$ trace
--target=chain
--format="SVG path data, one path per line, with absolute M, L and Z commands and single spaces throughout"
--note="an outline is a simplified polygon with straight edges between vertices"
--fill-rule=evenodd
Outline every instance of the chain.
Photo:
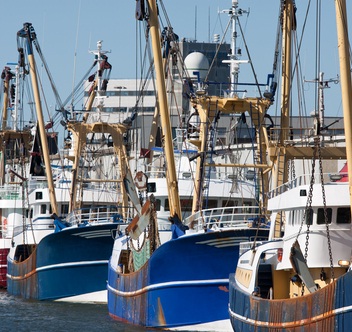
M 291 167 L 292 179 L 295 179 L 296 178 L 295 169 L 295 164 L 293 159 L 291 159 Z
M 319 146 L 320 140 L 318 136 L 315 140 L 313 155 L 312 162 L 312 168 L 310 182 L 309 191 L 306 205 L 305 212 L 303 216 L 301 225 L 300 226 L 299 231 L 296 237 L 296 241 L 298 241 L 298 238 L 302 230 L 304 224 L 306 220 L 306 224 L 307 228 L 306 234 L 305 251 L 304 256 L 305 262 L 307 262 L 308 252 L 309 238 L 311 218 L 311 213 L 312 209 L 311 209 L 313 193 L 313 188 L 315 181 L 315 163 L 316 159 L 317 147 Z M 301 296 L 303 296 L 305 287 L 304 283 L 302 283 Z
M 308 211 L 311 211 L 312 198 L 313 194 L 313 187 L 315 180 L 314 174 L 315 172 L 316 149 L 317 145 L 319 142 L 319 138 L 315 140 L 315 146 L 313 154 L 312 167 L 311 175 L 310 184 L 307 202 L 306 204 L 305 213 L 303 216 L 301 224 L 298 233 L 296 237 L 296 241 L 297 241 L 300 234 L 301 234 L 302 230 L 304 224 L 307 219 L 307 215 Z M 310 230 L 309 219 L 306 223 L 307 225 L 307 229 L 305 254 L 304 258 L 307 259 L 308 252 L 309 232 Z
M 305 252 L 304 256 L 306 263 L 307 261 L 308 253 L 309 239 L 310 227 L 312 215 L 311 214 L 312 209 L 311 207 L 312 201 L 313 187 L 315 180 L 314 176 L 312 176 L 311 179 L 308 197 L 307 204 L 305 212 L 305 216 L 307 228 L 306 237 L 305 248 Z
M 324 219 L 326 227 L 326 234 L 328 242 L 328 247 L 330 263 L 331 275 L 331 279 L 334 279 L 334 270 L 332 252 L 331 245 L 331 241 L 329 229 L 329 222 L 327 212 L 326 203 L 326 199 L 323 174 L 322 162 L 320 144 L 318 148 L 319 158 L 320 173 L 321 181 L 322 195 L 324 211 Z

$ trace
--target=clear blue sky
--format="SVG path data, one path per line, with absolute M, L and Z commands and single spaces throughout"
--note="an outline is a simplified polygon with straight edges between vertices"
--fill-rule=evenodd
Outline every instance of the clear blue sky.
M 22 28 L 24 22 L 31 22 L 36 30 L 38 39 L 62 100 L 66 99 L 72 89 L 74 79 L 79 81 L 92 62 L 92 56 L 88 51 L 95 49 L 97 40 L 103 40 L 103 48 L 110 51 L 109 60 L 113 67 L 111 78 L 133 78 L 135 74 L 135 43 L 136 39 L 135 0 L 108 0 L 100 2 L 89 0 L 18 0 L 14 2 L 1 1 L 0 6 L 2 17 L 0 21 L 1 30 L 0 37 L 1 48 L 0 55 L 0 66 L 4 67 L 7 62 L 17 62 L 16 32 Z M 218 15 L 218 10 L 231 8 L 231 0 L 163 0 L 175 32 L 182 38 L 195 38 L 199 41 L 207 42 L 214 33 L 222 34 L 229 17 L 225 14 Z M 257 71 L 259 80 L 263 82 L 272 68 L 278 11 L 280 0 L 240 0 L 240 8 L 251 10 L 248 20 L 242 19 L 247 33 L 247 40 L 254 66 Z M 339 72 L 336 41 L 334 0 L 323 0 L 323 9 L 326 14 L 323 17 L 324 34 L 322 42 L 329 41 L 328 46 L 324 46 L 323 52 L 325 56 L 322 60 L 321 67 L 325 74 L 325 79 L 335 77 Z M 311 44 L 302 46 L 303 61 L 302 65 L 306 72 L 306 79 L 314 79 L 314 68 L 310 59 L 314 56 L 315 51 Z M 331 94 L 336 94 L 337 87 L 333 87 L 325 93 L 327 115 L 342 115 L 342 111 L 337 108 L 341 101 L 339 96 L 333 98 Z M 299 20 L 303 20 L 308 0 L 296 0 Z M 306 88 L 313 91 L 313 86 L 307 84 Z M 347 1 L 351 13 L 351 1 Z M 247 68 L 241 70 L 245 76 Z M 228 34 L 226 41 L 231 41 Z M 311 6 L 315 6 L 314 0 Z

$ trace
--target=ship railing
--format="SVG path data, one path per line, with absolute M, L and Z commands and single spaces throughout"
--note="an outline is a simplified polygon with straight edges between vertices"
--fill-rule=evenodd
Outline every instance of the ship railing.
M 234 174 L 231 167 L 214 167 L 214 170 L 210 174 L 210 180 L 226 181 L 234 183 L 242 184 L 253 185 L 254 181 L 246 178 L 246 172 L 243 172 L 244 175 Z M 152 178 L 166 178 L 166 173 L 164 167 L 157 167 L 153 166 L 147 171 L 145 173 L 148 178 L 152 182 Z M 196 171 L 188 171 L 190 170 L 184 171 L 182 170 L 177 172 L 178 180 L 190 180 L 194 179 L 196 175 Z
M 291 180 L 280 186 L 276 188 L 269 191 L 267 195 L 269 199 L 273 198 L 285 192 L 300 186 L 306 185 L 310 185 L 310 183 L 312 175 L 310 174 L 305 174 Z M 333 182 L 339 182 L 342 178 L 347 176 L 347 173 L 332 173 L 334 174 L 329 173 L 325 173 L 323 174 L 323 178 L 324 184 L 325 184 Z M 314 179 L 315 177 L 314 183 L 317 184 L 321 184 L 321 177 L 319 173 L 316 173 Z
M 253 240 L 242 242 L 239 245 L 239 255 L 241 255 L 247 251 L 250 250 L 256 251 L 257 248 L 263 244 L 267 244 L 270 243 L 270 246 L 266 247 L 266 252 L 271 252 L 272 254 L 276 254 L 278 248 L 282 248 L 282 243 L 281 239 L 276 240 L 260 241 L 256 241 L 254 238 Z
M 93 224 L 97 224 L 110 222 L 113 223 L 119 223 L 124 222 L 126 223 L 132 220 L 132 207 L 120 207 L 118 208 L 114 206 L 103 206 L 101 207 L 94 207 L 78 209 L 67 215 L 65 220 L 67 224 L 72 225 L 79 225 L 86 224 L 84 225 Z
M 5 200 L 14 200 L 18 199 L 22 197 L 22 187 L 16 184 L 6 184 L 2 186 L 0 186 L 0 199 Z
M 145 172 L 145 173 L 148 177 L 149 178 L 164 178 L 166 177 L 166 173 L 164 168 L 162 167 L 157 167 L 153 166 L 153 168 L 148 171 Z
M 258 246 L 268 241 L 254 241 L 254 239 L 246 242 L 241 242 L 239 246 L 239 255 L 241 255 L 245 252 L 249 250 L 254 249 Z
M 255 227 L 259 224 L 265 224 L 264 218 L 258 217 L 260 210 L 258 206 L 236 206 L 232 207 L 225 207 L 221 208 L 205 209 L 197 212 L 185 219 L 184 223 L 192 229 L 199 231 L 205 228 L 209 229 L 230 228 L 240 228 Z
M 282 128 L 268 126 L 267 131 L 268 137 L 271 145 L 275 146 L 280 144 L 280 138 L 282 133 L 285 133 L 286 139 L 284 143 L 287 145 L 293 145 L 303 147 L 312 147 L 312 136 L 314 135 L 314 131 L 313 126 L 302 127 L 294 128 L 296 127 Z M 323 136 L 323 140 L 325 144 L 327 143 L 331 146 L 341 146 L 345 141 L 344 132 L 344 128 L 329 128 Z
M 26 231 L 28 232 L 32 232 L 33 230 L 38 231 L 43 231 L 54 230 L 54 226 L 53 222 L 45 222 L 37 224 L 35 222 L 33 223 L 27 223 L 23 226 L 24 225 L 21 225 L 14 227 L 13 232 L 13 236 L 16 236 Z

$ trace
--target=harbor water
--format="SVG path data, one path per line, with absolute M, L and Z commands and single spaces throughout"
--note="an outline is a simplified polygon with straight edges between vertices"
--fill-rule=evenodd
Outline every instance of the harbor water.
M 107 305 L 101 304 L 85 304 L 43 301 L 25 300 L 21 298 L 9 295 L 5 290 L 0 290 L 0 330 L 5 332 L 14 331 L 19 332 L 26 331 L 30 332 L 43 331 L 47 332 L 55 331 L 60 332 L 65 331 L 78 331 L 82 332 L 97 331 L 141 332 L 152 331 L 157 331 L 152 329 L 146 329 L 121 323 L 113 320 L 108 313 Z

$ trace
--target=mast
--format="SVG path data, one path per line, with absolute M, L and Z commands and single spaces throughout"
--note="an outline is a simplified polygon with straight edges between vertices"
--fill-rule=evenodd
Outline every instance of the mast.
M 251 115 L 251 119 L 256 129 L 257 148 L 256 155 L 256 159 L 260 162 L 247 167 L 252 167 L 261 169 L 262 176 L 259 177 L 260 185 L 260 195 L 262 198 L 261 204 L 262 212 L 266 211 L 266 197 L 264 193 L 268 192 L 269 185 L 268 176 L 268 171 L 269 167 L 266 162 L 267 146 L 263 142 L 267 141 L 267 135 L 263 126 L 265 114 L 272 103 L 270 99 L 256 98 L 240 98 L 237 92 L 239 68 L 241 63 L 248 63 L 248 60 L 239 60 L 240 53 L 236 45 L 237 33 L 236 26 L 238 17 L 249 12 L 238 8 L 238 0 L 232 0 L 232 5 L 231 9 L 221 11 L 227 13 L 231 16 L 232 29 L 231 48 L 231 53 L 228 60 L 224 60 L 221 62 L 230 64 L 230 69 L 231 81 L 230 92 L 227 98 L 215 96 L 209 96 L 205 94 L 196 92 L 197 97 L 192 100 L 193 107 L 197 109 L 200 120 L 199 135 L 199 139 L 192 139 L 191 143 L 197 146 L 199 152 L 197 161 L 192 209 L 192 214 L 198 211 L 202 208 L 203 194 L 203 180 L 205 176 L 205 168 L 212 166 L 206 160 L 207 144 L 209 128 L 211 124 L 219 113 L 228 114 L 240 114 L 247 112 Z M 232 164 L 216 164 L 217 167 L 244 167 L 244 165 Z
M 280 142 L 282 146 L 284 142 L 288 136 L 288 132 L 290 112 L 290 98 L 291 76 L 291 56 L 292 48 L 291 35 L 293 24 L 293 19 L 294 15 L 293 8 L 293 0 L 287 0 L 284 8 L 283 15 L 283 45 L 282 76 L 282 85 L 281 108 L 281 123 Z
M 170 214 L 172 217 L 176 215 L 181 219 L 181 211 L 178 187 L 178 182 L 176 174 L 176 170 L 173 145 L 172 140 L 172 131 L 168 109 L 165 80 L 164 75 L 161 51 L 161 45 L 158 21 L 156 0 L 148 0 L 149 12 L 149 27 L 152 40 L 152 45 L 156 75 L 158 98 L 163 135 L 165 144 L 164 144 L 166 160 L 167 165 L 166 170 L 168 190 L 168 195 L 170 202 Z
M 282 58 L 282 76 L 281 83 L 282 81 L 281 94 L 281 111 L 279 144 L 277 150 L 274 155 L 273 184 L 277 187 L 281 185 L 287 181 L 287 173 L 284 169 L 286 162 L 286 150 L 283 143 L 288 139 L 289 131 L 289 122 L 291 110 L 290 111 L 291 83 L 292 77 L 291 70 L 291 64 L 292 42 L 291 38 L 294 27 L 294 5 L 293 0 L 287 0 L 283 5 L 283 20 L 282 27 L 283 31 L 282 36 L 283 53 Z
M 344 122 L 345 136 L 348 172 L 351 212 L 352 214 L 352 141 L 352 91 L 351 78 L 350 61 L 348 35 L 347 13 L 345 0 L 335 0 L 336 17 L 338 45 L 340 65 L 340 70 L 341 88 Z
M 19 129 L 18 126 L 18 114 L 21 110 L 22 112 L 20 101 L 20 94 L 19 96 L 21 82 L 20 79 L 21 76 L 22 78 L 22 73 L 19 71 L 21 70 L 19 65 L 17 64 L 16 63 L 15 74 L 15 94 L 14 110 L 12 115 L 13 119 L 13 130 L 15 131 Z
M 197 159 L 196 171 L 194 185 L 194 192 L 192 206 L 192 213 L 196 213 L 198 211 L 202 209 L 203 193 L 203 182 L 205 174 L 205 165 L 208 131 L 210 123 L 209 122 L 213 120 L 216 109 L 211 112 L 210 107 L 205 101 L 204 105 L 200 103 L 197 108 L 200 120 L 199 133 L 199 140 L 191 142 L 198 147 L 199 155 Z M 212 114 L 212 117 L 209 115 Z
M 81 201 L 77 199 L 77 181 L 78 171 L 81 153 L 85 143 L 86 138 L 88 134 L 87 130 L 87 126 L 76 124 L 70 132 L 75 136 L 74 143 L 74 156 L 75 156 L 72 169 L 72 182 L 70 196 L 69 211 L 71 212 L 76 209 L 80 207 Z M 87 105 L 86 112 L 83 117 L 83 122 L 86 122 L 89 116 L 89 111 L 91 111 L 93 103 L 96 97 L 100 97 L 99 101 L 99 105 L 97 107 L 99 120 L 101 117 L 101 111 L 103 107 L 103 99 L 101 87 L 101 83 L 103 70 L 101 68 L 103 57 L 109 51 L 102 51 L 102 41 L 97 41 L 97 50 L 91 51 L 89 52 L 95 55 L 96 62 L 97 68 L 97 74 L 93 83 Z
M 7 126 L 7 118 L 8 114 L 7 112 L 8 108 L 8 104 L 9 98 L 8 99 L 9 93 L 9 82 L 12 77 L 12 74 L 9 67 L 5 67 L 3 71 L 4 79 L 3 83 L 4 83 L 3 103 L 2 120 L 2 130 L 5 130 Z
M 230 90 L 230 96 L 233 97 L 237 94 L 237 90 L 240 65 L 242 63 L 248 63 L 250 60 L 239 60 L 239 56 L 241 55 L 240 50 L 237 49 L 237 23 L 238 17 L 249 13 L 248 11 L 242 9 L 238 9 L 238 0 L 232 0 L 232 5 L 231 9 L 227 10 L 223 10 L 222 12 L 231 14 L 231 54 L 229 55 L 230 59 L 221 61 L 224 63 L 230 63 L 230 76 L 231 81 Z
M 9 88 L 10 84 L 9 83 L 13 75 L 12 74 L 9 67 L 6 66 L 2 72 L 4 88 L 3 97 L 3 101 L 2 122 L 2 132 L 5 133 L 6 131 L 8 114 L 7 113 L 9 98 Z M 1 155 L 0 160 L 0 177 L 1 185 L 3 185 L 5 181 L 5 148 L 4 144 L 1 144 L 0 151 Z
M 58 215 L 58 210 L 53 179 L 48 146 L 47 138 L 42 109 L 39 90 L 38 86 L 38 82 L 36 72 L 36 65 L 34 57 L 32 43 L 36 38 L 36 34 L 33 27 L 31 23 L 24 23 L 23 28 L 17 34 L 18 37 L 25 38 L 27 42 L 28 62 L 29 60 L 30 73 L 32 84 L 37 115 L 38 127 L 40 135 L 42 151 L 46 170 L 46 174 L 51 205 L 53 214 Z

